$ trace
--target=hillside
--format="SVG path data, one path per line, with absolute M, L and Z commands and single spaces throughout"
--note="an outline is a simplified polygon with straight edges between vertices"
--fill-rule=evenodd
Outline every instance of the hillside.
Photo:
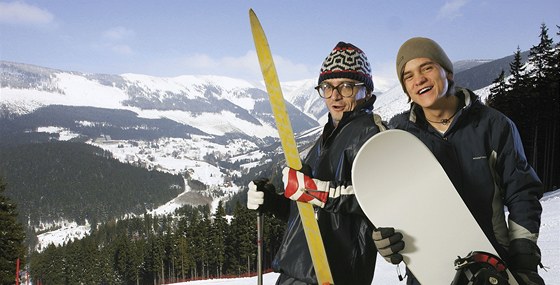
M 104 221 L 114 218 L 118 218 L 130 213 L 141 214 L 172 199 L 184 190 L 185 184 L 181 176 L 162 172 L 122 163 L 112 157 L 111 153 L 100 148 L 82 143 L 60 142 L 30 144 L 0 148 L 0 175 L 4 177 L 7 184 L 7 194 L 17 202 L 20 213 L 26 213 L 20 219 L 39 229 L 41 223 L 50 223 L 62 220 L 73 220 L 83 225 L 87 219 L 94 224 L 98 221 Z
M 458 86 L 466 87 L 472 90 L 480 89 L 489 86 L 499 75 L 502 69 L 507 77 L 510 73 L 510 63 L 515 59 L 512 51 L 512 55 L 508 56 L 481 64 L 475 66 L 456 73 L 454 77 L 455 81 Z M 526 61 L 530 51 L 528 51 L 521 53 L 523 62 Z

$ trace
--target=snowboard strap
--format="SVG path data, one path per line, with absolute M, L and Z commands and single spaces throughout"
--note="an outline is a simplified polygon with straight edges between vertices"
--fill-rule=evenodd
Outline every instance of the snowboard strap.
M 505 263 L 497 256 L 486 252 L 474 251 L 463 258 L 459 257 L 455 260 L 455 268 L 457 271 L 454 279 L 451 285 L 508 285 L 508 277 Z

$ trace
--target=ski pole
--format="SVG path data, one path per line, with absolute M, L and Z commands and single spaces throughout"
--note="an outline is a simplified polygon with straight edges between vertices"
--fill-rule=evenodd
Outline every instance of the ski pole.
M 263 221 L 264 219 L 262 211 L 259 209 L 257 213 L 257 284 L 259 285 L 263 285 L 263 251 Z

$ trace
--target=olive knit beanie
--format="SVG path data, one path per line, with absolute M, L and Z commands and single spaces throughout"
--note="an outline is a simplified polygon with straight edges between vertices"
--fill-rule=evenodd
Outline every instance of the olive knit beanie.
M 399 80 L 403 89 L 406 94 L 406 89 L 403 82 L 403 70 L 406 63 L 412 59 L 421 58 L 430 58 L 444 68 L 448 73 L 453 73 L 453 65 L 443 49 L 434 41 L 428 38 L 418 37 L 410 39 L 403 43 L 399 49 L 396 59 L 396 69 Z

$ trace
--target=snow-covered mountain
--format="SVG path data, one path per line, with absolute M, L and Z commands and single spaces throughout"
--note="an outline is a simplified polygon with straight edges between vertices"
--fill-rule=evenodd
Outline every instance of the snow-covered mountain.
M 20 115 L 34 111 L 40 107 L 50 105 L 83 106 L 134 111 L 140 118 L 168 118 L 183 124 L 199 128 L 207 134 L 220 136 L 229 133 L 241 133 L 259 138 L 276 136 L 273 119 L 270 115 L 266 94 L 260 87 L 243 80 L 214 76 L 182 76 L 171 78 L 165 78 L 134 74 L 113 75 L 93 74 L 86 74 L 56 70 L 18 63 L 0 62 L 2 94 L 0 103 L 5 111 L 16 112 Z M 288 109 L 293 119 L 294 130 L 298 132 L 318 125 L 316 121 L 289 104 Z
M 264 157 L 263 146 L 278 144 L 275 125 L 264 85 L 233 78 L 214 76 L 183 76 L 168 78 L 134 74 L 113 75 L 84 73 L 58 70 L 28 64 L 0 61 L 0 119 L 16 120 L 25 116 L 26 124 L 19 124 L 21 129 L 14 129 L 10 126 L 3 130 L 7 135 L 23 131 L 52 134 L 52 139 L 63 140 L 79 139 L 111 151 L 119 160 L 175 173 L 189 169 L 203 182 L 212 187 L 225 184 L 218 177 L 229 175 L 215 165 L 209 165 L 205 158 L 209 155 L 234 163 L 245 162 L 239 169 L 231 170 L 239 173 Z M 282 87 L 294 132 L 304 136 L 297 141 L 304 144 L 314 140 L 320 127 L 326 120 L 327 109 L 313 88 L 316 84 L 316 78 L 282 83 Z M 408 108 L 407 99 L 397 81 L 375 78 L 377 99 L 374 109 L 385 121 Z
M 88 143 L 110 151 L 114 157 L 123 162 L 171 173 L 185 175 L 206 185 L 208 201 L 224 199 L 238 192 L 239 186 L 232 183 L 232 177 L 239 176 L 257 164 L 268 161 L 277 154 L 279 145 L 276 129 L 267 94 L 262 86 L 238 79 L 214 76 L 184 76 L 165 78 L 134 74 L 113 75 L 70 72 L 25 64 L 0 61 L 0 131 L 2 138 L 0 145 L 19 144 L 23 138 L 36 133 L 32 140 L 37 141 L 37 137 L 49 140 L 74 140 Z M 319 129 L 319 124 L 313 114 L 309 115 L 287 102 L 287 108 L 291 118 L 293 131 L 305 134 L 298 142 L 304 145 L 315 138 L 309 130 Z M 188 183 L 185 190 L 172 204 L 159 209 L 145 209 L 154 213 L 165 213 L 173 210 L 183 204 L 194 204 Z M 64 223 L 72 224 L 72 221 L 46 221 L 46 226 Z M 303 90 L 294 85 L 294 90 Z M 301 85 L 309 84 L 302 80 Z
M 214 76 L 184 76 L 165 78 L 134 74 L 111 75 L 70 72 L 24 64 L 1 61 L 1 75 L 0 118 L 16 119 L 25 116 L 34 123 L 28 123 L 24 131 L 50 133 L 60 140 L 84 137 L 91 143 L 110 150 L 123 161 L 143 162 L 172 172 L 182 170 L 190 165 L 162 158 L 171 156 L 177 160 L 201 162 L 211 152 L 222 158 L 237 160 L 251 160 L 249 153 L 256 151 L 255 158 L 260 160 L 259 147 L 274 142 L 277 134 L 267 95 L 262 86 L 238 79 Z M 292 127 L 296 133 L 319 127 L 316 117 L 320 111 L 310 112 L 303 111 L 288 102 L 287 108 L 292 120 Z M 294 100 L 306 95 L 310 98 L 318 97 L 306 93 L 310 80 L 290 84 Z M 144 142 L 157 143 L 164 154 L 141 155 Z M 101 127 L 103 131 L 96 133 L 90 131 L 94 127 Z M 204 181 L 211 185 L 217 181 Z M 18 132 L 12 129 L 3 131 Z
M 111 75 L 103 74 L 89 74 L 51 69 L 28 64 L 0 61 L 0 130 L 3 134 L 2 144 L 15 143 L 19 135 L 33 133 L 46 135 L 49 140 L 78 140 L 100 147 L 111 152 L 115 158 L 123 162 L 177 174 L 189 173 L 189 178 L 205 183 L 208 190 L 207 196 L 214 204 L 238 192 L 241 186 L 232 183 L 232 177 L 242 175 L 255 166 L 269 161 L 281 151 L 273 116 L 263 84 L 232 78 L 216 76 L 193 76 L 189 75 L 167 78 L 136 74 Z M 281 83 L 293 129 L 302 148 L 315 140 L 326 120 L 327 109 L 314 89 L 316 78 Z M 407 99 L 397 81 L 374 78 L 378 98 L 374 109 L 385 121 L 408 108 Z M 185 203 L 190 203 L 187 198 L 190 190 L 188 186 L 181 195 L 160 209 L 146 209 L 155 213 L 167 213 Z

